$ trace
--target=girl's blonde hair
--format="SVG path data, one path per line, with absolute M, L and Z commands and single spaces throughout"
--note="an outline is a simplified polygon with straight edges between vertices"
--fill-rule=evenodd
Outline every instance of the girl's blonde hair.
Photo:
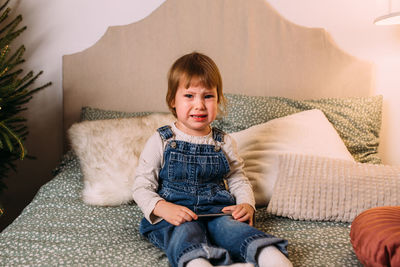
M 168 89 L 166 97 L 166 101 L 169 108 L 173 115 L 176 117 L 176 110 L 172 107 L 177 90 L 179 86 L 180 82 L 185 82 L 185 88 L 189 88 L 193 78 L 199 79 L 200 83 L 205 87 L 209 89 L 216 87 L 217 91 L 218 114 L 224 114 L 226 106 L 226 101 L 223 95 L 222 88 L 222 79 L 218 68 L 214 61 L 209 57 L 203 54 L 196 52 L 191 53 L 183 56 L 176 60 L 169 71 L 168 76 Z

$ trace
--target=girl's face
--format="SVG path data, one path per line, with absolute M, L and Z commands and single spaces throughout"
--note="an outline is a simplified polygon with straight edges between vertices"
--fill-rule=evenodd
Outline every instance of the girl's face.
M 176 110 L 177 120 L 176 127 L 185 133 L 190 135 L 199 136 L 207 135 L 210 131 L 210 125 L 216 118 L 218 110 L 218 96 L 216 87 L 210 89 L 204 87 L 198 78 L 192 78 L 189 88 L 185 88 L 185 81 L 180 81 L 172 106 Z

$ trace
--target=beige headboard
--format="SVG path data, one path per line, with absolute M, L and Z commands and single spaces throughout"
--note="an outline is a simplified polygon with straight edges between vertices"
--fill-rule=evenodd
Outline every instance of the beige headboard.
M 102 38 L 91 47 L 83 51 L 63 57 L 64 130 L 68 129 L 72 123 L 78 120 L 82 105 L 112 110 L 131 111 L 166 111 L 165 99 L 167 71 L 172 63 L 181 55 L 194 51 L 205 53 L 215 60 L 222 73 L 225 92 L 253 95 L 280 96 L 295 98 L 311 98 L 357 96 L 371 95 L 373 88 L 372 64 L 357 59 L 340 50 L 325 29 L 303 27 L 293 24 L 282 17 L 264 0 L 168 0 L 146 18 L 128 25 L 110 27 Z

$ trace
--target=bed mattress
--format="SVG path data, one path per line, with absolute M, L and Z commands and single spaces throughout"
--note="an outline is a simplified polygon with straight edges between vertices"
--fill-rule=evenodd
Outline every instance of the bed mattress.
M 107 207 L 89 206 L 81 201 L 81 192 L 83 187 L 82 174 L 78 158 L 72 152 L 68 152 L 55 172 L 55 177 L 41 188 L 33 200 L 16 220 L 0 234 L 0 266 L 7 266 L 123 266 L 169 266 L 167 258 L 164 253 L 139 235 L 138 227 L 143 215 L 139 208 L 133 203 L 114 207 Z M 288 249 L 290 258 L 294 266 L 361 266 L 352 249 L 349 236 L 350 228 L 350 223 L 303 221 L 293 220 L 289 218 L 274 216 L 266 212 L 266 208 L 260 208 L 256 213 L 256 227 L 268 233 L 287 239 L 289 243 Z

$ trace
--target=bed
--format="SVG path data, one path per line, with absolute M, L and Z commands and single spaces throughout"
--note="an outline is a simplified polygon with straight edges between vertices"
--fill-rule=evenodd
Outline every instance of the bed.
M 245 169 L 253 186 L 257 202 L 256 228 L 289 240 L 289 256 L 294 266 L 362 266 L 350 241 L 351 222 L 362 212 L 375 207 L 400 205 L 400 167 L 381 165 L 378 150 L 383 98 L 374 94 L 373 66 L 340 50 L 324 29 L 300 27 L 280 16 L 265 0 L 168 0 L 145 19 L 128 25 L 110 27 L 98 42 L 86 50 L 63 57 L 63 79 L 65 155 L 54 171 L 54 178 L 40 189 L 36 196 L 17 219 L 0 234 L 0 266 L 169 266 L 165 254 L 139 235 L 138 226 L 143 214 L 133 201 L 130 190 L 133 180 L 135 165 L 146 138 L 158 127 L 173 120 L 165 103 L 166 75 L 171 63 L 181 55 L 194 51 L 202 52 L 213 58 L 221 70 L 228 106 L 227 116 L 215 122 L 215 126 L 234 135 L 245 164 Z

